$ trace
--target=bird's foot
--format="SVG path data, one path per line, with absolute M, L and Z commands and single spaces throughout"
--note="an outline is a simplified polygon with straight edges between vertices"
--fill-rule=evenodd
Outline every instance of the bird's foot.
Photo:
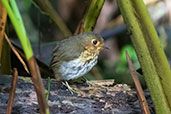
M 83 76 L 84 79 L 86 84 L 89 86 L 94 86 L 94 84 L 90 82 L 87 78 Z
M 95 85 L 88 80 L 87 79 L 85 83 L 89 86 L 93 86 Z
M 77 93 L 77 91 L 72 88 L 68 83 L 69 82 L 66 81 L 62 82 L 63 85 L 67 87 L 71 94 Z

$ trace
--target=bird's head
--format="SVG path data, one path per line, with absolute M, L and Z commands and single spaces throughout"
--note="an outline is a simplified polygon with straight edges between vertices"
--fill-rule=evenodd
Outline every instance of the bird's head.
M 91 32 L 84 32 L 86 33 L 80 34 L 79 41 L 80 39 L 81 43 L 87 51 L 92 52 L 98 53 L 103 49 L 105 48 L 104 41 L 102 37 L 98 34 Z

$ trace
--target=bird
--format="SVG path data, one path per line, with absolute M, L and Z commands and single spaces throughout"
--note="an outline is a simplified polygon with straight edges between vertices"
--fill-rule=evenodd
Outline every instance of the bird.
M 104 41 L 102 37 L 98 34 L 93 32 L 86 32 L 78 35 L 72 36 L 66 39 L 57 42 L 56 46 L 52 54 L 52 58 L 50 64 L 50 66 L 54 73 L 56 79 L 60 79 L 65 81 L 64 85 L 67 86 L 71 92 L 72 94 L 73 90 L 69 85 L 67 81 L 76 79 L 84 75 L 90 71 L 97 63 L 98 56 L 101 50 L 105 48 Z

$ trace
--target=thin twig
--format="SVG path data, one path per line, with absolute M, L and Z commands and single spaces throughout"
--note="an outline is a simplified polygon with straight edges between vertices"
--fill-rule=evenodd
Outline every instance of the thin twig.
M 16 50 L 14 46 L 13 46 L 11 42 L 8 38 L 8 37 L 4 31 L 4 35 L 6 40 L 14 53 L 22 64 L 27 73 L 30 73 L 27 67 L 27 66 L 24 61 L 20 55 Z
M 11 88 L 8 101 L 7 107 L 6 114 L 11 114 L 12 108 L 12 107 L 14 100 L 16 88 L 18 76 L 18 72 L 16 68 L 14 68 L 14 69 L 13 73 L 14 71 L 13 75 L 13 79 L 11 84 Z
M 129 66 L 130 71 L 133 79 L 136 87 L 137 93 L 141 108 L 142 112 L 142 114 L 150 114 L 149 108 L 145 97 L 143 91 L 143 90 L 137 76 L 137 73 L 133 64 L 132 61 L 131 61 L 127 51 L 126 50 L 126 55 Z

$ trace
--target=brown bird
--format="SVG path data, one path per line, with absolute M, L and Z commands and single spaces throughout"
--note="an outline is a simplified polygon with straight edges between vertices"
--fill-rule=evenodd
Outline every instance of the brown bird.
M 97 62 L 98 56 L 100 51 L 105 48 L 103 38 L 99 35 L 95 33 L 91 32 L 86 32 L 69 38 L 58 42 L 53 52 L 53 56 L 51 62 L 51 67 L 54 73 L 56 78 L 59 79 L 65 80 L 65 84 L 68 88 L 68 89 L 72 91 L 72 89 L 67 82 L 67 80 L 71 80 L 76 79 L 84 75 L 90 71 Z

